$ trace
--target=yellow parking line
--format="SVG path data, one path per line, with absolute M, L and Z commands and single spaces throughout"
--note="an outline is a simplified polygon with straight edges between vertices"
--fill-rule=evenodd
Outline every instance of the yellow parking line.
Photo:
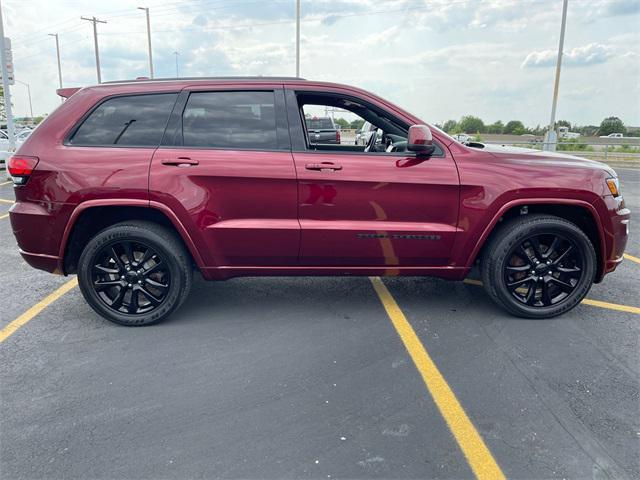
M 640 258 L 630 255 L 625 253 L 623 256 L 624 258 L 633 262 L 638 263 L 640 264 Z
M 6 199 L 0 199 L 0 203 L 11 204 L 15 203 L 15 201 Z
M 625 312 L 629 313 L 640 314 L 640 308 L 624 305 L 611 303 L 589 299 L 584 299 L 581 303 L 592 306 L 613 310 Z
M 505 478 L 500 468 L 478 432 L 468 417 L 454 393 L 424 347 L 416 333 L 391 294 L 379 277 L 370 277 L 371 282 L 395 328 L 411 357 L 434 401 L 461 449 L 475 476 L 479 479 L 501 480 Z
M 625 312 L 629 313 L 640 314 L 640 308 L 636 307 L 619 304 L 610 303 L 586 298 L 580 303 L 587 305 L 613 310 Z M 483 285 L 481 281 L 473 279 L 464 279 L 463 283 L 471 285 L 479 286 Z
M 70 290 L 77 286 L 77 278 L 75 277 L 60 287 L 41 301 L 30 308 L 6 326 L 0 331 L 0 344 L 8 338 L 20 328 L 36 316 L 47 307 Z
M 9 216 L 8 212 L 7 214 L 0 215 L 0 220 L 8 217 Z

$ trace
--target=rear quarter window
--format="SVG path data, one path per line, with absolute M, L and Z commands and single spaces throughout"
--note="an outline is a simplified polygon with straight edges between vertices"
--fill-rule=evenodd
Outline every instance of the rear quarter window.
M 157 94 L 135 95 L 110 98 L 102 103 L 92 111 L 72 135 L 68 143 L 72 145 L 93 146 L 144 146 L 155 147 L 159 145 L 168 119 L 177 97 L 176 92 L 166 94 Z

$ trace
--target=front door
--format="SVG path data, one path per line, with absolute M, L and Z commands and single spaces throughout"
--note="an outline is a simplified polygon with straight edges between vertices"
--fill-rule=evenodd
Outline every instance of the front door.
M 343 115 L 348 122 L 356 116 L 381 125 L 379 131 L 372 134 L 368 146 L 356 146 L 343 130 L 340 145 L 316 145 L 306 140 L 304 149 L 294 147 L 294 159 L 298 179 L 299 215 L 302 232 L 301 247 L 301 264 L 318 266 L 440 266 L 448 264 L 457 228 L 459 181 L 456 166 L 447 149 L 441 145 L 434 156 L 419 158 L 406 150 L 406 125 L 384 112 L 371 111 L 364 100 L 334 96 L 324 97 L 316 93 L 295 92 L 286 94 L 288 105 L 295 97 L 301 118 L 314 114 L 314 109 L 331 107 L 335 116 Z

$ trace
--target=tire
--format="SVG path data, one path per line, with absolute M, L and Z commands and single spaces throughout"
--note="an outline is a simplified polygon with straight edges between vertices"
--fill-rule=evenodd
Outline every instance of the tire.
M 80 257 L 78 265 L 78 278 L 80 289 L 87 303 L 102 317 L 117 324 L 128 326 L 143 326 L 157 323 L 165 319 L 179 307 L 187 297 L 192 284 L 192 266 L 191 257 L 175 234 L 166 228 L 152 222 L 138 221 L 128 221 L 108 227 L 100 232 L 87 243 Z
M 571 310 L 588 294 L 595 277 L 597 259 L 593 245 L 585 233 L 574 223 L 556 216 L 531 214 L 514 219 L 501 226 L 493 235 L 486 247 L 481 262 L 481 271 L 484 288 L 492 299 L 510 313 L 523 318 L 538 319 L 552 318 Z

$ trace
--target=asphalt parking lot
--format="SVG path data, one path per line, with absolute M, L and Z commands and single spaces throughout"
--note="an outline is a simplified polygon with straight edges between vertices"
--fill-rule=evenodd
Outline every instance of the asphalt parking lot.
M 62 478 L 377 478 L 510 478 L 640 478 L 640 298 L 640 227 L 640 170 L 619 168 L 623 193 L 633 213 L 627 260 L 588 295 L 589 301 L 557 319 L 538 321 L 513 318 L 494 305 L 477 284 L 415 278 L 254 278 L 215 283 L 197 282 L 185 306 L 167 322 L 148 328 L 122 328 L 100 318 L 87 306 L 74 286 L 46 306 L 37 304 L 71 280 L 30 269 L 18 255 L 6 213 L 11 203 L 0 201 L 0 275 L 4 281 L 0 296 L 0 389 L 0 476 L 7 479 Z M 0 185 L 0 199 L 13 200 L 11 184 Z

